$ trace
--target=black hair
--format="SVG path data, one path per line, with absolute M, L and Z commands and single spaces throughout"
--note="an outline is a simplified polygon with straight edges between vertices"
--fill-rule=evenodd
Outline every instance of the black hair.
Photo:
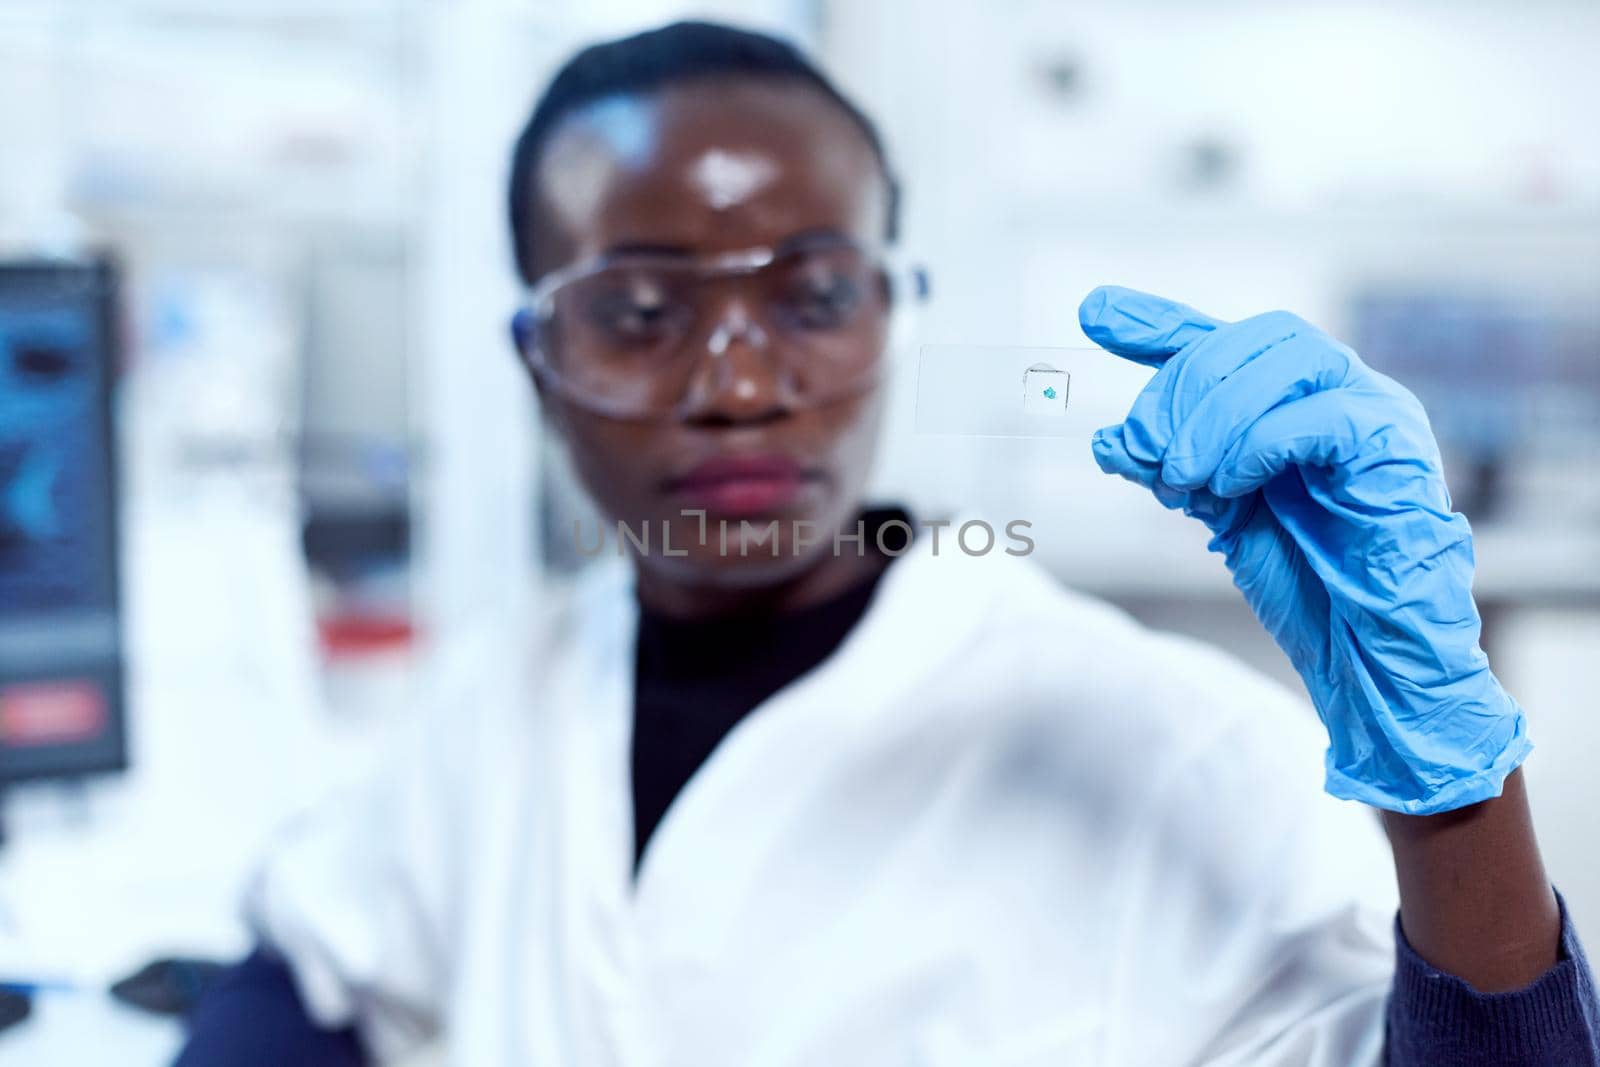
M 685 21 L 586 48 L 568 60 L 545 90 L 516 142 L 509 185 L 509 216 L 517 268 L 525 280 L 533 281 L 532 226 L 535 172 L 546 143 L 563 118 L 587 105 L 613 95 L 650 92 L 674 84 L 699 78 L 730 75 L 792 80 L 813 88 L 839 107 L 863 133 L 880 164 L 888 190 L 887 239 L 894 240 L 898 225 L 899 188 L 875 124 L 834 86 L 826 76 L 791 43 L 768 35 L 709 22 Z

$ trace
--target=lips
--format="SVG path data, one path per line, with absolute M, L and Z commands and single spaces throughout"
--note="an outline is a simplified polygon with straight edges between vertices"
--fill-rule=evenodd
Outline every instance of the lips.
M 739 456 L 725 455 L 706 459 L 667 483 L 668 490 L 682 499 L 686 506 L 726 515 L 757 515 L 780 510 L 790 505 L 807 488 L 818 480 L 818 474 L 791 457 L 779 454 L 754 454 Z

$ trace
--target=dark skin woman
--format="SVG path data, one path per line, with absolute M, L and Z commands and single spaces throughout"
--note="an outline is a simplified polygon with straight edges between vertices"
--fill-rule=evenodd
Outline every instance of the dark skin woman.
M 1178 689 L 1144 689 L 1143 654 L 1166 639 L 1137 628 L 1097 645 L 1081 688 L 1103 703 L 1014 670 L 1021 656 L 1052 657 L 1057 634 L 1095 634 L 1122 621 L 1069 602 L 1041 571 L 1012 586 L 986 561 L 904 559 L 862 531 L 894 307 L 907 295 L 890 251 L 898 195 L 874 126 L 783 41 L 693 22 L 597 46 L 573 57 L 537 106 L 515 151 L 510 206 L 526 300 L 512 330 L 542 410 L 608 525 L 631 530 L 632 588 L 559 628 L 560 654 L 539 660 L 541 693 L 462 701 L 374 817 L 267 872 L 263 945 L 197 1019 L 183 1067 L 249 1062 L 248 1036 L 265 1028 L 282 1041 L 280 1062 L 353 1066 L 365 1057 L 350 1019 L 408 1039 L 436 1022 L 493 1062 L 573 1062 L 574 1049 L 617 1051 L 639 1035 L 664 1062 L 717 1062 L 726 1048 L 767 1053 L 760 1062 L 977 1062 L 963 1048 L 1047 1058 L 1178 1032 L 1148 1025 L 1203 1003 L 1168 1051 L 1182 1062 L 1236 1062 L 1241 1047 L 1333 1063 L 1352 1040 L 1376 1055 L 1382 988 L 1389 987 L 1388 1062 L 1396 1064 L 1599 1062 L 1588 973 L 1539 858 L 1520 769 L 1442 815 L 1382 813 L 1398 876 L 1403 933 L 1388 977 L 1381 944 L 1335 921 L 1281 930 L 1277 903 L 1241 899 L 1320 887 L 1303 854 L 1321 849 L 1359 875 L 1360 858 L 1308 829 L 1324 806 L 1255 811 L 1258 796 L 1289 796 L 1258 758 L 1213 746 L 1166 778 L 1183 804 L 1150 805 L 1141 762 L 1152 744 L 1188 740 L 1193 708 L 1228 714 L 1251 680 L 1209 660 Z M 1305 335 L 1248 373 L 1231 364 L 1240 330 L 1273 329 L 1291 316 L 1228 325 L 1144 294 L 1118 312 L 1101 289 L 1082 308 L 1086 331 L 1110 351 L 1156 365 L 1181 402 L 1218 399 L 1265 372 L 1321 382 L 1298 357 L 1358 368 L 1329 338 Z M 1135 409 L 1114 442 L 1095 436 L 1096 460 L 1210 522 L 1230 561 L 1302 582 L 1251 605 L 1265 622 L 1324 619 L 1336 585 L 1372 587 L 1365 556 L 1329 581 L 1250 547 L 1281 548 L 1280 514 L 1189 470 L 1153 475 Z M 1352 402 L 1335 389 L 1313 398 L 1336 425 L 1411 411 L 1383 381 Z M 308 973 L 338 1031 L 308 1026 L 281 956 Z M 920 676 L 894 661 L 963 614 L 979 637 L 932 647 Z M 1207 990 L 1206 953 L 1247 945 L 1235 984 Z M 1132 752 L 1099 746 L 1117 713 L 1150 725 Z M 1019 653 L 1010 609 L 1033 591 L 1038 605 Z M 1468 580 L 1423 603 L 1426 624 L 1467 596 Z M 1449 525 L 1448 509 L 1421 508 L 1404 533 Z M 1099 969 L 1062 980 L 1050 967 L 1081 956 Z M 1362 954 L 1364 985 L 1339 974 L 1346 951 Z M 1097 945 L 1106 926 L 1129 935 L 1102 953 L 1062 946 Z M 500 730 L 458 759 L 451 739 Z M 1273 1016 L 1298 981 L 1316 997 Z M 1425 667 L 1462 624 L 1435 645 L 1405 649 Z M 325 885 L 359 906 L 324 912 Z M 1354 670 L 1345 659 L 1331 689 L 1342 699 Z M 1309 940 L 1332 939 L 1328 955 L 1299 951 Z M 1148 876 L 1145 894 L 1106 895 Z M 1355 731 L 1357 757 L 1378 733 Z M 1322 443 L 1321 425 L 1291 439 Z
M 691 618 L 762 607 L 779 612 L 825 599 L 883 562 L 879 556 L 831 552 L 831 534 L 854 527 L 878 427 L 878 397 L 871 391 L 818 409 L 790 410 L 777 400 L 771 361 L 735 346 L 727 357 L 736 369 L 721 388 L 698 391 L 694 405 L 672 420 L 622 421 L 594 414 L 545 389 L 540 394 L 545 415 L 565 440 L 588 491 L 611 521 L 673 525 L 673 544 L 687 546 L 689 555 L 636 554 L 639 598 L 662 613 Z M 787 85 L 712 79 L 581 111 L 562 124 L 540 166 L 535 254 L 541 271 L 620 248 L 661 248 L 694 255 L 781 244 L 802 234 L 835 233 L 869 245 L 883 236 L 886 215 L 886 177 L 864 137 L 823 94 Z M 1425 817 L 1383 813 L 1399 880 L 1403 926 L 1415 949 L 1431 963 L 1486 992 L 1519 988 L 1545 972 L 1557 960 L 1559 914 L 1537 847 L 1521 770 L 1511 773 L 1502 796 L 1450 813 Z M 719 514 L 715 503 L 685 486 L 686 475 L 709 458 L 792 457 L 799 469 L 769 505 Z M 780 520 L 780 537 L 794 518 L 816 522 L 822 535 L 809 553 L 719 552 L 715 543 L 698 544 L 698 520 L 680 512 L 705 507 L 711 519 Z M 769 176 L 733 203 L 704 173 L 709 153 L 741 161 L 751 174 Z M 883 344 L 887 323 L 862 342 Z M 721 296 L 730 303 L 741 298 L 736 282 Z M 619 105 L 636 121 L 618 122 Z M 701 323 L 699 345 L 714 326 Z

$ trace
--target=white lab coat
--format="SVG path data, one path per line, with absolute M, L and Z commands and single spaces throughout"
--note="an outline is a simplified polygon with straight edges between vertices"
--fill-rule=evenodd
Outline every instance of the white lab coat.
M 661 822 L 633 884 L 629 751 L 634 610 L 629 579 L 619 563 L 598 568 L 536 627 L 507 626 L 454 665 L 455 684 L 369 793 L 291 828 L 262 871 L 248 902 L 252 923 L 289 958 L 312 1014 L 329 1025 L 354 1021 L 385 1057 L 440 1035 L 462 1067 L 709 1067 L 1137 1065 L 1267 1063 L 1343 1067 L 1376 1062 L 1392 960 L 1393 873 L 1373 814 L 1321 793 L 1321 728 L 1303 701 L 1207 645 L 1146 630 L 1113 608 L 1067 591 L 1031 562 L 994 553 L 969 558 L 945 538 L 936 557 L 925 537 L 889 570 L 860 625 L 827 661 L 750 713 L 692 779 Z

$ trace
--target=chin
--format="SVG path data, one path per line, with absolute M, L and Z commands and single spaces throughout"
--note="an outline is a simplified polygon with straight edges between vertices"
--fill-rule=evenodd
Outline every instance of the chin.
M 648 553 L 633 552 L 636 565 L 673 584 L 734 590 L 753 590 L 780 585 L 810 570 L 833 553 L 834 536 L 840 524 L 837 517 L 798 509 L 742 518 L 707 516 L 703 545 L 700 541 L 700 524 L 695 517 L 676 516 L 669 520 L 671 554 L 664 551 L 658 537 L 651 542 Z M 853 543 L 842 544 L 841 551 L 854 551 Z M 663 528 L 659 522 L 652 523 L 654 535 Z M 802 524 L 799 539 L 795 537 L 797 523 Z M 725 543 L 721 523 L 726 522 Z

